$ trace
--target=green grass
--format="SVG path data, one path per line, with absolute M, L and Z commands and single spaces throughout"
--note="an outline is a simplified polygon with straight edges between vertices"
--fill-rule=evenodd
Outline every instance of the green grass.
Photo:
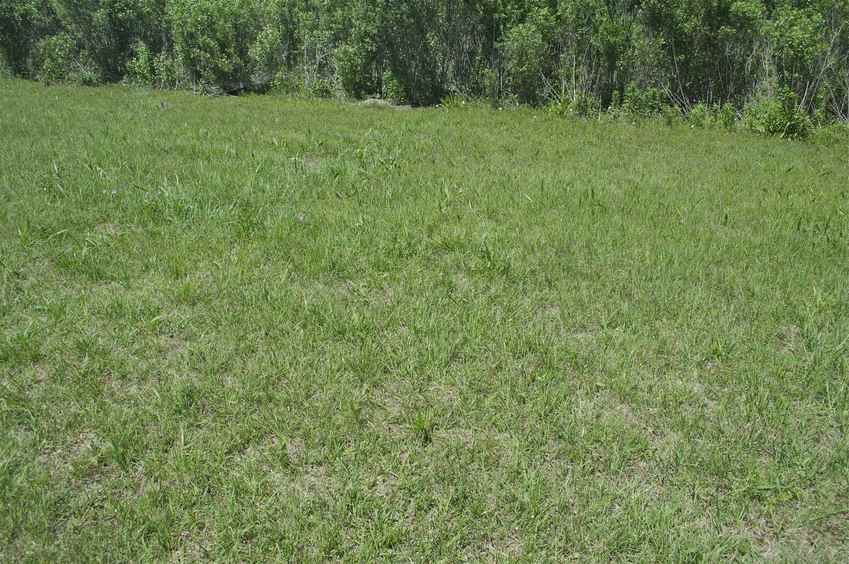
M 568 121 L 527 110 L 435 109 L 405 111 L 271 97 L 213 98 L 120 89 L 47 88 L 23 81 L 1 81 L 0 91 L 0 561 L 158 560 L 336 560 L 715 561 L 719 560 L 846 561 L 849 551 L 849 167 L 846 149 L 674 126 Z

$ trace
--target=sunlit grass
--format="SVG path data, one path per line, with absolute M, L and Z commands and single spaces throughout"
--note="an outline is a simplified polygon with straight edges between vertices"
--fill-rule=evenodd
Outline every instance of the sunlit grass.
M 265 97 L 211 98 L 120 89 L 47 88 L 20 81 L 1 81 L 0 90 L 0 555 L 4 560 L 286 559 L 291 560 L 690 560 L 759 559 L 841 561 L 849 555 L 849 355 L 849 164 L 845 149 L 678 126 L 567 121 L 528 110 L 436 109 L 406 111 Z

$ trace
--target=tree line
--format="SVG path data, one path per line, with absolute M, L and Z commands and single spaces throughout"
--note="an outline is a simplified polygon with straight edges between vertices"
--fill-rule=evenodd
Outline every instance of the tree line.
M 436 104 L 450 96 L 485 98 L 499 104 L 551 104 L 569 113 L 586 114 L 623 106 L 637 112 L 656 113 L 669 104 L 689 113 L 694 107 L 741 108 L 758 102 L 804 119 L 847 120 L 849 110 L 849 0 L 0 0 L 0 66 L 8 73 L 48 81 L 72 81 L 88 84 L 123 81 L 163 88 L 192 88 L 207 91 L 268 90 L 317 96 L 378 97 L 416 105 Z

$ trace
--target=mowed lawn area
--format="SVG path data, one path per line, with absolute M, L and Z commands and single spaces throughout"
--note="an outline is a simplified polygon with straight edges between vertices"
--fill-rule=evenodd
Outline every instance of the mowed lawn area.
M 0 555 L 3 561 L 186 560 L 297 561 L 716 561 L 720 560 L 845 561 L 849 555 L 849 152 L 846 148 L 653 123 L 572 121 L 531 110 L 501 111 L 468 107 L 406 110 L 274 97 L 215 98 L 118 88 L 69 88 L 6 80 L 0 84 Z

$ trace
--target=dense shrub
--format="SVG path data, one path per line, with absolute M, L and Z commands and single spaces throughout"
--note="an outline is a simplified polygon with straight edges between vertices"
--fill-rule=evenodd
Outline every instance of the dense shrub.
M 331 98 L 334 94 L 334 84 L 328 79 L 320 77 L 314 79 L 309 82 L 304 93 L 308 96 L 318 98 Z
M 251 65 L 250 49 L 259 33 L 259 13 L 256 2 L 252 0 L 170 0 L 167 6 L 167 17 L 173 37 L 175 54 L 194 81 L 205 87 L 230 89 L 244 83 L 250 83 Z
M 51 4 L 48 0 L 0 0 L 0 52 L 9 70 L 22 76 L 31 77 L 36 75 L 38 63 L 38 46 L 45 37 L 55 34 L 58 30 Z
M 102 77 L 99 68 L 86 51 L 79 49 L 71 35 L 67 33 L 62 33 L 46 38 L 39 42 L 36 49 L 38 64 L 37 78 L 48 83 L 61 81 L 90 86 L 96 85 L 102 82 Z
M 251 71 L 251 79 L 252 83 L 263 86 L 270 85 L 273 81 L 277 72 L 285 66 L 285 50 L 283 46 L 283 40 L 280 29 L 274 26 L 266 25 L 257 35 L 248 52 Z
M 646 88 L 641 88 L 634 83 L 627 84 L 621 107 L 624 114 L 639 117 L 653 117 L 662 115 L 665 107 L 668 106 L 668 99 L 660 89 L 652 87 Z
M 270 91 L 276 94 L 289 95 L 306 95 L 304 87 L 305 81 L 301 75 L 295 71 L 289 71 L 280 69 L 273 77 L 270 83 Z
M 174 89 L 186 87 L 190 85 L 191 81 L 189 74 L 181 62 L 173 53 L 163 51 L 156 56 L 153 60 L 153 81 L 155 86 L 165 89 Z
M 134 56 L 127 62 L 126 79 L 130 84 L 149 86 L 154 83 L 155 70 L 154 69 L 154 60 L 150 50 L 143 42 L 138 42 L 134 48 Z
M 383 76 L 382 81 L 382 92 L 383 98 L 397 104 L 404 103 L 407 101 L 402 87 L 400 82 L 391 71 L 386 71 Z
M 126 71 L 126 64 L 133 55 L 134 45 L 146 35 L 155 35 L 155 29 L 162 15 L 155 8 L 160 3 L 153 0 L 51 0 L 59 22 L 64 30 L 72 36 L 80 50 L 86 53 L 87 65 L 107 80 L 116 81 L 122 79 Z
M 598 117 L 601 111 L 601 103 L 599 99 L 585 92 L 576 92 L 571 96 L 563 97 L 551 102 L 548 107 L 549 111 L 564 116 L 572 116 L 586 118 L 593 118 Z
M 692 107 L 687 115 L 687 122 L 691 127 L 702 128 L 709 126 L 711 123 L 711 110 L 706 104 L 699 102 Z
M 744 123 L 749 130 L 766 135 L 794 138 L 804 137 L 808 135 L 812 126 L 810 118 L 800 107 L 798 97 L 790 89 L 784 89 L 776 98 L 759 98 L 747 105 L 744 114 Z
M 362 78 L 364 74 L 364 64 L 363 55 L 355 46 L 348 44 L 343 44 L 336 48 L 333 55 L 333 62 L 335 74 L 341 88 L 345 93 L 354 96 L 360 95 L 364 92 Z
M 13 76 L 13 72 L 10 65 L 8 63 L 5 53 L 0 49 L 0 78 L 9 78 Z
M 798 136 L 810 125 L 803 116 L 818 124 L 849 118 L 849 0 L 620 0 L 486 0 L 431 0 L 424 2 L 357 0 L 0 0 L 0 50 L 13 73 L 47 80 L 118 81 L 175 88 L 188 86 L 210 92 L 265 90 L 307 95 L 380 96 L 413 104 L 434 104 L 450 95 L 467 99 L 488 97 L 494 105 L 538 104 L 567 115 L 594 116 L 602 107 L 633 118 L 678 116 L 670 104 L 687 111 L 691 126 L 732 126 L 743 107 L 753 130 Z M 796 95 L 795 110 L 789 111 L 783 91 Z
M 717 109 L 716 116 L 717 123 L 722 127 L 726 129 L 731 129 L 735 127 L 737 120 L 737 113 L 733 106 L 729 103 L 725 103 Z
M 512 92 L 523 102 L 539 102 L 543 94 L 543 82 L 547 63 L 550 57 L 548 38 L 552 24 L 551 15 L 545 10 L 539 10 L 525 22 L 514 25 L 506 33 L 501 46 L 504 54 L 506 75 L 510 84 Z
M 705 103 L 699 102 L 692 107 L 687 115 L 687 123 L 693 128 L 720 127 L 727 129 L 731 129 L 736 125 L 737 119 L 737 115 L 733 106 L 729 103 L 719 105 L 709 106 Z
M 69 79 L 78 65 L 78 51 L 73 37 L 66 32 L 42 39 L 36 47 L 37 69 L 37 76 L 41 81 L 52 82 Z

